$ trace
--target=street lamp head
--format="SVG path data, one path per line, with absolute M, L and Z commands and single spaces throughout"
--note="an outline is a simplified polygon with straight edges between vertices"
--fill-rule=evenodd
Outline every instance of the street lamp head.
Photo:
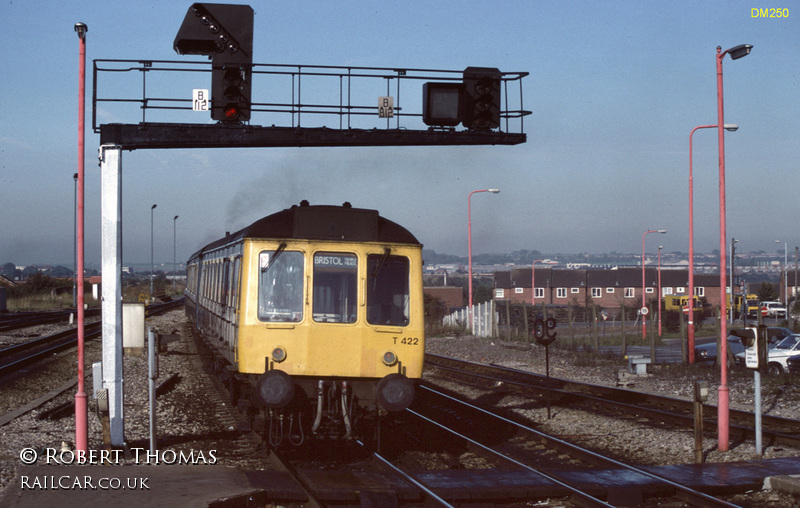
M 173 220 L 177 220 L 179 217 L 180 216 L 176 215 Z
M 488 189 L 488 192 L 494 193 L 496 194 L 500 192 L 500 189 Z
M 153 204 L 151 208 L 151 210 L 155 209 L 157 206 L 157 204 Z
M 667 233 L 667 230 L 661 229 L 663 230 L 657 230 L 658 233 L 665 234 Z
M 738 124 L 729 124 L 727 123 L 723 125 L 724 129 L 728 131 L 733 132 L 737 131 L 739 127 Z
M 730 54 L 732 60 L 738 59 L 748 55 L 752 51 L 753 46 L 748 44 L 741 44 L 729 49 L 730 50 L 725 51 Z
M 86 24 L 81 22 L 75 24 L 74 28 L 75 32 L 77 32 L 79 39 L 83 40 L 86 36 L 87 31 L 88 33 L 88 28 Z

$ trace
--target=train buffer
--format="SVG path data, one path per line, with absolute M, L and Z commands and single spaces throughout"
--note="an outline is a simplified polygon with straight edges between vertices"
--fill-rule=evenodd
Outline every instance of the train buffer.
M 628 373 L 642 376 L 647 375 L 647 365 L 651 363 L 651 359 L 642 355 L 627 355 L 626 358 L 628 361 Z

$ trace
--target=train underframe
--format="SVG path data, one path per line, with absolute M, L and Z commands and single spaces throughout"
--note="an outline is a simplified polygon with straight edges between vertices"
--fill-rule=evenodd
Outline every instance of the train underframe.
M 215 375 L 228 391 L 230 403 L 246 416 L 252 429 L 273 447 L 300 446 L 316 441 L 345 442 L 356 440 L 378 442 L 380 438 L 380 423 L 386 417 L 409 406 L 414 397 L 414 382 L 401 374 L 402 366 L 398 367 L 398 372 L 380 379 L 364 378 L 320 378 L 301 376 L 290 376 L 279 370 L 273 370 L 261 375 L 240 373 L 206 341 L 201 339 L 202 346 L 211 359 Z

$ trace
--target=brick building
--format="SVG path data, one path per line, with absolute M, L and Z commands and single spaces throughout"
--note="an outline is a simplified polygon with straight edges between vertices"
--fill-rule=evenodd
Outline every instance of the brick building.
M 572 270 L 548 268 L 536 268 L 532 275 L 532 268 L 521 268 L 508 271 L 495 271 L 494 276 L 494 299 L 500 301 L 509 300 L 513 302 L 532 302 L 532 277 L 535 277 L 535 304 L 561 305 L 574 304 L 586 307 L 592 303 L 604 308 L 618 309 L 622 306 L 642 305 L 642 267 L 627 267 L 614 269 L 584 269 Z M 695 274 L 694 278 L 695 294 L 712 306 L 720 304 L 719 285 L 719 275 L 709 274 Z M 688 274 L 687 270 L 661 269 L 662 296 L 688 294 Z M 645 291 L 647 303 L 657 298 L 658 292 L 658 268 L 648 266 L 645 270 Z
M 438 298 L 442 300 L 447 308 L 452 311 L 454 309 L 464 307 L 464 290 L 462 287 L 454 286 L 426 286 L 422 289 L 425 293 Z

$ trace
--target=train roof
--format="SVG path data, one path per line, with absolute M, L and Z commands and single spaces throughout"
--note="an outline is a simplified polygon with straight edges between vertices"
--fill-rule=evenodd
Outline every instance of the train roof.
M 238 231 L 207 245 L 192 257 L 203 251 L 216 248 L 245 238 L 331 240 L 347 242 L 375 242 L 420 245 L 416 237 L 405 228 L 394 222 L 379 215 L 377 210 L 354 208 L 347 202 L 341 206 L 321 205 L 311 205 L 305 200 L 300 204 L 263 218 Z

